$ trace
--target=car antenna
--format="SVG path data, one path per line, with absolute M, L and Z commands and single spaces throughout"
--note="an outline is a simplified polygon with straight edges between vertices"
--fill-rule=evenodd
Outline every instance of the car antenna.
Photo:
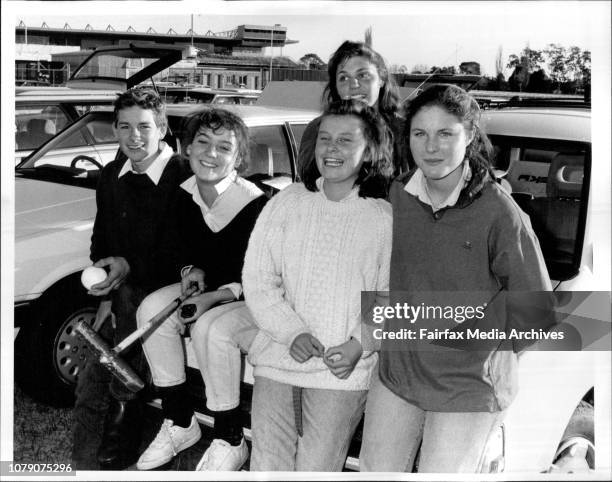
M 418 95 L 422 86 L 428 82 L 433 76 L 437 74 L 442 67 L 439 67 L 432 72 L 407 96 L 405 100 L 409 100 L 413 95 Z M 454 54 L 456 58 L 459 48 L 460 47 L 456 47 L 455 51 L 444 60 L 441 65 L 443 66 Z

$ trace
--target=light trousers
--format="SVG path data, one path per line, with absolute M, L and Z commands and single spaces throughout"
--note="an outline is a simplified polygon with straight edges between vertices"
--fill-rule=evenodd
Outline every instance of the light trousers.
M 367 391 L 357 391 L 302 388 L 302 418 L 303 436 L 299 436 L 297 431 L 293 401 L 293 386 L 277 382 L 264 377 L 256 376 L 255 380 L 252 405 L 252 437 L 253 447 L 250 466 L 250 471 L 342 471 L 351 439 L 363 413 Z
M 425 411 L 397 396 L 384 385 L 376 372 L 373 377 L 366 404 L 363 437 L 360 455 L 360 471 L 403 472 L 412 472 L 417 452 L 422 441 L 420 456 L 418 466 L 418 472 L 431 473 L 478 473 L 489 436 L 501 419 L 503 412 L 439 412 Z
M 213 307 L 202 315 L 190 327 L 193 350 L 204 381 L 208 409 L 215 411 L 229 410 L 238 406 L 240 401 L 241 361 L 241 351 L 247 352 L 255 336 L 257 329 L 244 302 L 238 301 Z M 185 382 L 185 355 L 182 337 L 184 327 L 177 310 L 155 330 L 148 335 L 143 341 L 144 352 L 150 367 L 153 381 L 156 386 L 163 387 L 174 386 Z M 178 283 L 163 288 L 149 295 L 138 308 L 137 319 L 139 326 L 157 314 L 174 299 L 180 295 L 182 285 Z

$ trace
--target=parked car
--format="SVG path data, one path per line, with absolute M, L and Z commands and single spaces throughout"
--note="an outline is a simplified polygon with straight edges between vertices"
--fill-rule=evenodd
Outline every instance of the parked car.
M 260 91 L 231 89 L 214 89 L 203 87 L 178 86 L 158 87 L 161 96 L 167 104 L 185 103 L 198 104 L 223 104 L 254 105 L 259 96 Z
M 91 110 L 110 110 L 117 93 L 137 85 L 156 73 L 184 58 L 188 53 L 183 46 L 157 44 L 153 47 L 143 43 L 132 43 L 127 45 L 98 48 L 76 69 L 64 87 L 48 87 L 24 86 L 16 87 L 15 100 L 15 160 L 17 164 L 72 122 Z M 95 140 L 85 134 L 83 138 L 73 139 L 71 147 L 76 148 L 93 144 Z
M 112 112 L 96 111 L 87 114 L 63 130 L 16 168 L 15 193 L 15 317 L 17 329 L 15 367 L 18 380 L 37 398 L 56 405 L 65 405 L 71 403 L 74 384 L 89 355 L 87 349 L 73 332 L 74 324 L 80 319 L 93 320 L 98 300 L 88 296 L 80 283 L 80 272 L 91 263 L 89 256 L 90 239 L 95 215 L 95 187 L 100 169 L 118 154 L 118 146 L 112 134 Z M 296 180 L 297 149 L 306 124 L 316 116 L 316 112 L 252 106 L 222 106 L 241 116 L 249 128 L 251 161 L 244 176 L 254 181 L 270 196 Z M 181 119 L 195 107 L 188 105 L 172 105 L 167 107 L 170 131 L 167 139 L 178 151 Z M 74 147 L 74 139 L 92 139 L 86 147 Z
M 97 92 L 47 87 L 34 90 L 20 89 L 16 92 L 15 101 L 15 159 L 17 164 L 61 130 L 84 114 L 91 110 L 110 109 L 115 98 L 115 92 Z

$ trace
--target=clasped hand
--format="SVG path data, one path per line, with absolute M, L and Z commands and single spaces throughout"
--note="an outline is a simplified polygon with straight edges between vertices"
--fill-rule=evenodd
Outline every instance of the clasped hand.
M 105 296 L 121 285 L 130 273 L 130 267 L 127 261 L 124 257 L 116 256 L 111 256 L 98 260 L 93 266 L 102 268 L 109 267 L 109 272 L 106 278 L 102 281 L 93 285 L 88 292 L 89 295 L 96 296 Z
M 313 356 L 322 357 L 323 361 L 333 374 L 340 379 L 344 379 L 348 378 L 354 369 L 363 352 L 361 344 L 357 339 L 353 338 L 342 344 L 330 348 L 326 351 L 323 345 L 316 337 L 309 333 L 302 333 L 295 338 L 290 348 L 290 354 L 298 363 L 304 363 Z

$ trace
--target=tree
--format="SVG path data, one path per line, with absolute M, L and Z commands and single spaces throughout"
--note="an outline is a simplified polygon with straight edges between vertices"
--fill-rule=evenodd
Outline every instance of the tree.
M 433 66 L 428 73 L 443 74 L 449 74 L 453 75 L 457 74 L 455 66 L 449 66 L 441 67 Z
M 531 50 L 527 45 L 523 50 L 519 56 L 511 54 L 508 59 L 507 68 L 516 68 L 517 66 L 521 66 L 526 67 L 529 73 L 534 71 L 544 63 L 544 58 L 541 51 L 537 50 Z
M 561 44 L 549 44 L 547 48 L 543 51 L 547 58 L 547 66 L 548 66 L 551 78 L 557 83 L 557 90 L 558 88 L 560 91 L 561 83 L 565 83 L 568 79 L 567 51 Z
M 392 64 L 389 68 L 389 72 L 395 74 L 404 74 L 408 73 L 408 68 L 404 65 Z
M 308 53 L 300 58 L 300 63 L 304 65 L 307 69 L 318 70 L 325 70 L 327 67 L 326 63 L 315 53 Z
M 430 69 L 428 65 L 422 64 L 417 64 L 412 68 L 411 73 L 414 74 L 421 74 L 428 73 Z

